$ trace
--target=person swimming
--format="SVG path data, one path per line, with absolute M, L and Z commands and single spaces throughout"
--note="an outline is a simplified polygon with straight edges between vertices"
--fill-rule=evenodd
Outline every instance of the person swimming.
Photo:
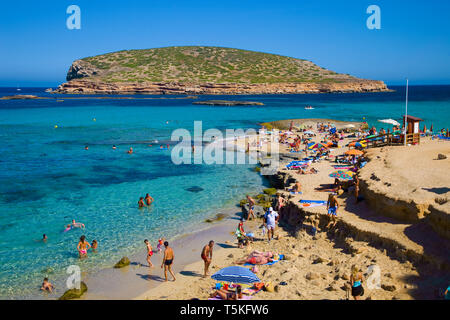
M 85 150 L 88 150 L 90 148 L 87 146 L 85 146 Z
M 84 224 L 79 222 L 75 222 L 75 219 L 73 219 L 71 225 L 70 224 L 71 228 L 85 228 L 85 225 Z
M 132 154 L 133 153 L 133 149 L 131 146 L 127 152 L 128 154 Z
M 116 150 L 114 149 L 116 149 L 118 148 L 114 145 L 113 144 L 112 149 Z

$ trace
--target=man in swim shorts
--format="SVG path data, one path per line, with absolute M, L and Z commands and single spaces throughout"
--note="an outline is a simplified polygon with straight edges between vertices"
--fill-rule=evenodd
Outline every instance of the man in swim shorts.
M 146 244 L 147 252 L 147 262 L 149 263 L 149 267 L 153 267 L 153 264 L 152 264 L 150 259 L 153 254 L 152 246 L 151 245 L 147 239 L 145 239 L 144 242 Z
M 164 266 L 164 270 L 165 282 L 167 282 L 168 281 L 167 276 L 167 271 L 169 271 L 172 276 L 174 281 L 176 280 L 175 276 L 171 268 L 173 263 L 174 258 L 174 254 L 173 250 L 170 246 L 169 248 L 169 244 L 166 240 L 164 243 L 165 248 L 164 255 L 164 256 L 161 267 L 162 269 Z
M 276 211 L 275 212 L 271 206 L 265 215 L 264 220 L 264 224 L 267 229 L 268 238 L 268 242 L 270 242 L 270 240 L 274 238 L 274 232 L 276 225 L 278 222 L 279 215 L 278 214 Z
M 339 208 L 339 204 L 337 200 L 336 195 L 332 194 L 330 194 L 328 198 L 327 205 L 328 216 L 330 217 L 330 221 L 328 225 L 327 224 L 327 228 L 331 227 L 329 226 L 333 227 L 336 225 L 337 221 L 336 216 L 337 218 L 337 209 Z
M 213 250 L 214 242 L 212 239 L 211 241 L 209 241 L 208 245 L 205 245 L 202 250 L 201 257 L 203 259 L 204 263 L 204 276 L 202 277 L 206 277 L 208 274 L 208 269 L 211 263 L 212 258 L 212 254 Z

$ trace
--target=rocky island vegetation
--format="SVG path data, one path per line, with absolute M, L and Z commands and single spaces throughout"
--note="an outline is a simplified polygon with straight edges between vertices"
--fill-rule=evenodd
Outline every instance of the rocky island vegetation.
M 389 90 L 384 82 L 357 78 L 346 74 L 341 74 L 318 66 L 310 61 L 273 54 L 221 47 L 186 46 L 182 47 L 170 47 L 140 50 L 125 50 L 81 59 L 73 62 L 66 77 L 67 81 L 52 92 L 59 93 L 101 94 L 269 94 L 302 93 L 353 92 L 376 92 Z

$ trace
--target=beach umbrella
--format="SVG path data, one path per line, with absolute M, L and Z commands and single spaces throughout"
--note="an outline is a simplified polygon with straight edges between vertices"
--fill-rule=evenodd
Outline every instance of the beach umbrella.
M 318 149 L 322 148 L 326 148 L 328 146 L 326 146 L 321 143 L 316 143 L 311 146 L 308 145 L 308 148 L 311 149 L 320 148 Z
M 217 281 L 222 281 L 236 283 L 249 283 L 260 282 L 260 279 L 253 273 L 248 269 L 243 267 L 237 266 L 232 266 L 221 269 L 210 277 Z
M 431 124 L 430 131 L 431 132 L 433 132 L 433 124 Z
M 390 124 L 397 126 L 398 126 L 401 124 L 395 120 L 391 119 L 384 119 L 382 120 L 377 120 L 380 122 Z
M 426 133 L 427 129 L 425 123 L 424 126 L 423 133 Z
M 347 170 L 339 170 L 330 174 L 329 176 L 333 178 L 336 178 L 344 180 L 350 180 L 353 178 L 354 172 Z
M 345 152 L 346 155 L 356 155 L 358 156 L 363 154 L 363 152 L 359 150 L 355 149 L 352 149 Z

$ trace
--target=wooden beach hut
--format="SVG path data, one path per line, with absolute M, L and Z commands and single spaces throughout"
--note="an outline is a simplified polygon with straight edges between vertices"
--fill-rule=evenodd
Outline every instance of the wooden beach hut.
M 407 127 L 406 134 L 406 143 L 412 145 L 421 143 L 420 142 L 420 129 L 419 125 L 422 120 L 423 122 L 423 119 L 409 115 L 407 115 L 406 118 L 406 123 Z M 405 116 L 403 116 L 403 123 L 405 123 Z

